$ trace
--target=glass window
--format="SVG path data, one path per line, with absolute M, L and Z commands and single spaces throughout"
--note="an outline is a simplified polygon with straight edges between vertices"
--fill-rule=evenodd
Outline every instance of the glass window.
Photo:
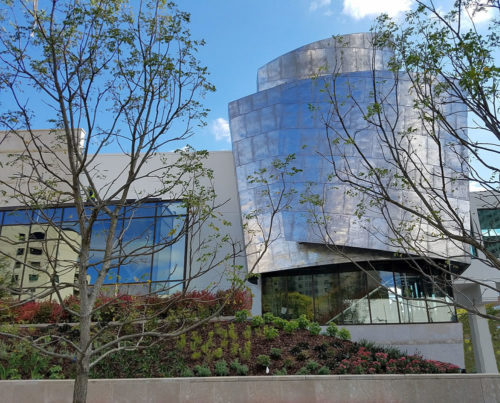
M 368 293 L 370 304 L 372 323 L 376 324 L 385 323 L 399 323 L 398 305 L 393 275 L 392 271 L 378 271 L 372 270 L 367 272 L 367 281 Z
M 29 274 L 29 281 L 32 282 L 38 281 L 39 276 L 36 274 Z
M 17 210 L 15 211 L 7 211 L 5 212 L 3 225 L 28 224 L 32 223 L 31 222 L 31 216 L 32 211 L 30 210 Z
M 91 248 L 90 252 L 89 261 L 93 265 L 89 267 L 88 274 L 90 277 L 90 284 L 94 284 L 102 267 L 104 259 L 106 240 L 110 225 L 109 221 L 95 221 L 91 237 L 90 248 Z M 105 279 L 104 284 L 112 284 L 116 283 L 117 275 L 117 268 L 118 264 L 117 260 L 112 258 L 109 269 Z M 116 254 L 118 254 L 119 249 L 118 242 L 118 236 L 115 235 Z M 121 230 L 121 225 L 117 226 L 116 234 L 119 234 Z
M 274 316 L 287 317 L 288 310 L 286 304 L 286 281 L 287 277 L 283 276 L 278 276 L 274 277 L 262 277 L 262 300 L 263 312 L 271 312 Z
M 156 283 L 152 283 L 151 286 L 151 292 L 156 294 L 157 295 L 169 295 L 173 294 L 177 292 L 181 292 L 183 288 L 183 283 L 181 282 L 158 282 Z
M 125 223 L 124 232 L 122 236 L 122 256 L 123 260 L 120 264 L 119 277 L 119 282 L 123 283 L 144 282 L 150 280 L 151 265 L 154 237 L 154 218 L 140 218 L 131 220 L 129 226 L 126 219 Z
M 61 221 L 62 217 L 62 208 L 50 208 L 52 209 L 34 210 L 33 218 L 33 222 L 36 223 L 46 223 L 44 222 L 58 223 Z
M 492 253 L 497 257 L 500 257 L 500 209 L 478 209 L 478 215 L 485 248 Z
M 24 253 L 24 248 L 18 248 L 16 252 L 16 255 L 19 256 L 23 255 Z
M 403 273 L 395 273 L 396 286 L 396 290 L 398 297 L 401 319 L 402 323 L 411 323 L 428 322 L 426 303 L 421 277 L 417 274 Z
M 31 247 L 30 249 L 29 247 L 29 253 L 32 255 L 42 255 L 42 249 L 40 248 L 35 248 Z
M 455 320 L 455 309 L 449 294 L 451 294 L 450 284 L 442 276 L 424 276 L 423 279 L 424 288 L 427 299 L 427 305 L 429 313 L 429 318 L 431 322 L 447 322 Z
M 338 273 L 326 273 L 324 274 L 318 274 L 314 275 L 315 307 L 315 320 L 322 324 L 325 324 L 332 320 L 337 323 L 343 319 L 341 317 L 343 308 L 342 307 L 341 292 Z
M 343 324 L 357 324 L 370 323 L 370 316 L 366 284 L 366 277 L 364 272 L 360 271 L 355 271 L 351 272 L 343 272 L 339 273 L 339 279 L 341 287 L 342 321 Z
M 313 296 L 312 275 L 296 275 L 287 277 L 287 292 L 285 298 L 286 316 L 290 318 L 295 318 L 305 314 L 309 319 L 313 320 Z
M 157 203 L 143 203 L 126 207 L 125 216 L 126 218 L 150 217 L 155 216 L 156 207 Z
M 165 216 L 174 215 L 186 215 L 186 208 L 183 204 L 183 202 L 175 201 L 177 202 L 163 202 L 159 203 L 158 214 L 159 215 Z
M 177 280 L 182 280 L 184 276 L 185 244 L 185 238 L 183 237 L 171 246 L 171 243 L 179 233 L 184 223 L 184 219 L 173 217 L 163 217 L 157 219 L 156 223 L 155 238 L 155 252 L 153 258 L 153 262 L 152 281 Z

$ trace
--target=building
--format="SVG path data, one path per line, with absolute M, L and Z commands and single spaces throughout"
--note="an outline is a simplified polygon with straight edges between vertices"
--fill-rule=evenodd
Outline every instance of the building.
M 464 367 L 462 330 L 451 302 L 453 297 L 452 280 L 421 260 L 426 275 L 413 270 L 412 263 L 390 239 L 391 233 L 384 220 L 374 211 L 367 210 L 364 216 L 376 229 L 377 237 L 373 235 L 355 212 L 360 200 L 346 196 L 347 185 L 331 180 L 331 163 L 317 154 L 328 147 L 323 118 L 331 106 L 325 94 L 323 78 L 335 72 L 345 96 L 343 105 L 351 127 L 359 132 L 359 143 L 374 165 L 384 167 L 384 148 L 374 139 L 361 114 L 351 109 L 353 96 L 365 103 L 370 102 L 370 86 L 373 70 L 381 80 L 381 85 L 391 88 L 395 78 L 386 72 L 387 52 L 373 53 L 370 34 L 345 35 L 341 48 L 336 40 L 328 39 L 312 43 L 281 56 L 259 69 L 257 93 L 229 103 L 229 110 L 233 151 L 211 152 L 203 164 L 213 171 L 215 200 L 221 220 L 229 224 L 224 230 L 232 243 L 218 243 L 210 226 L 181 231 L 190 216 L 183 203 L 185 188 L 174 186 L 162 193 L 159 177 L 165 164 L 178 158 L 175 153 L 158 153 L 148 159 L 146 168 L 159 174 L 145 177 L 136 183 L 130 195 L 130 203 L 121 206 L 116 248 L 105 283 L 108 293 L 169 294 L 182 287 L 205 289 L 213 284 L 223 289 L 231 285 L 226 273 L 239 266 L 260 275 L 249 283 L 254 297 L 252 314 L 270 313 L 291 319 L 303 314 L 323 324 L 333 321 L 348 328 L 355 340 L 366 339 Z M 34 187 L 38 173 L 19 158 L 11 159 L 33 149 L 55 165 L 62 178 L 70 174 L 65 166 L 66 157 L 56 132 L 41 130 L 26 136 L 4 136 L 1 144 L 0 161 L 6 168 L 2 173 L 0 224 L 0 251 L 9 258 L 7 264 L 22 291 L 35 294 L 61 283 L 72 284 L 79 275 L 73 256 L 82 240 L 72 201 L 62 198 L 50 208 L 38 209 L 22 195 L 36 190 L 36 196 L 47 197 L 47 190 Z M 290 198 L 289 205 L 274 217 L 270 244 L 266 253 L 257 259 L 263 246 L 263 238 L 255 219 L 242 224 L 249 214 L 259 211 L 258 220 L 265 230 L 270 227 L 268 199 L 283 193 L 283 189 L 291 189 L 297 194 L 313 191 L 324 196 L 329 243 L 310 218 L 310 212 L 298 198 Z M 458 181 L 449 195 L 467 224 L 472 210 L 473 228 L 480 228 L 497 254 L 498 204 L 492 202 L 487 212 L 472 199 L 469 204 L 468 183 Z M 123 168 L 127 163 L 127 156 L 119 154 L 93 155 L 94 187 L 109 193 L 121 186 Z M 458 244 L 424 237 L 418 242 L 425 246 L 425 258 L 436 264 L 446 264 L 462 272 L 470 263 L 470 257 L 464 257 Z M 469 269 L 472 277 L 491 282 L 492 289 L 465 282 L 454 284 L 455 290 L 482 305 L 498 300 L 498 278 L 473 259 Z M 493 372 L 491 341 L 485 320 L 473 315 L 471 321 L 478 347 L 476 353 L 481 371 Z M 388 98 L 399 112 L 393 118 L 402 117 L 398 131 L 418 122 L 413 114 L 409 80 L 402 76 L 398 78 L 398 97 Z M 102 245 L 110 221 L 105 214 L 97 217 L 91 245 L 89 284 L 94 283 L 102 261 Z M 248 179 L 252 174 L 269 170 L 276 158 L 284 159 L 293 154 L 297 172 L 265 183 Z M 436 169 L 433 162 L 436 150 L 418 129 L 411 141 L 428 171 Z M 212 270 L 204 272 L 203 247 L 214 247 L 220 257 L 233 253 L 234 247 L 241 250 L 235 261 L 224 261 Z M 333 155 L 358 167 L 360 162 L 346 144 L 341 144 Z M 460 105 L 451 105 L 457 127 L 465 126 L 466 110 Z M 455 150 L 444 153 L 446 162 L 459 176 L 460 166 Z M 412 218 L 393 210 L 392 217 L 402 224 L 411 223 Z M 399 190 L 398 197 L 405 203 L 415 202 L 411 192 Z M 342 247 L 341 254 L 331 250 L 329 242 Z M 143 198 L 144 193 L 156 195 L 137 204 L 133 201 Z M 210 186 L 210 178 L 202 178 L 198 186 Z

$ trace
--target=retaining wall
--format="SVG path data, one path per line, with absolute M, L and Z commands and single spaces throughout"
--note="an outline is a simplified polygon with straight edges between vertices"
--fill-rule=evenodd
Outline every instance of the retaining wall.
M 480 374 L 452 374 L 442 375 L 430 374 L 428 375 L 354 375 L 332 376 L 293 376 L 198 378 L 117 379 L 109 380 L 91 380 L 89 384 L 88 403 L 114 402 L 284 402 L 408 402 L 467 402 L 482 403 L 500 401 L 500 375 Z M 22 380 L 20 381 L 0 381 L 0 401 L 4 403 L 37 402 L 49 403 L 70 402 L 72 397 L 73 380 Z

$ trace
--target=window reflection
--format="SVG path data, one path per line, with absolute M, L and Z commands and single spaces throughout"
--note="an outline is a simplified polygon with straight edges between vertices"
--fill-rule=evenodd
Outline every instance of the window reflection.
M 129 206 L 122 209 L 123 213 L 118 215 L 117 228 L 114 237 L 114 250 L 110 260 L 110 268 L 103 283 L 110 285 L 107 290 L 112 293 L 117 292 L 144 293 L 157 291 L 164 294 L 181 290 L 184 277 L 185 251 L 185 236 L 181 236 L 185 218 L 186 210 L 179 201 L 171 201 L 161 202 L 145 202 L 133 208 Z M 6 256 L 12 256 L 13 263 L 9 265 L 16 273 L 20 287 L 29 283 L 29 273 L 22 268 L 27 255 L 36 255 L 40 257 L 43 266 L 55 267 L 61 282 L 72 283 L 78 278 L 78 252 L 81 242 L 80 227 L 75 206 L 60 207 L 41 210 L 0 211 L 0 234 L 0 249 Z M 94 284 L 103 265 L 106 240 L 111 220 L 107 214 L 101 212 L 95 222 L 91 236 L 88 275 L 89 284 Z M 38 288 L 50 286 L 50 279 L 44 274 L 40 274 L 37 281 L 32 280 L 29 286 Z M 86 215 L 89 215 L 92 207 L 86 207 Z M 108 206 L 111 211 L 118 206 Z M 124 284 L 116 288 L 117 283 Z
M 262 296 L 263 312 L 271 312 L 275 315 L 292 319 L 304 314 L 322 324 L 332 321 L 339 324 L 370 324 L 444 322 L 457 321 L 450 296 L 451 290 L 446 279 L 443 275 L 424 276 L 416 273 L 387 270 L 355 270 L 346 267 L 342 269 L 336 268 L 330 272 L 322 271 L 307 275 L 265 276 L 262 280 Z

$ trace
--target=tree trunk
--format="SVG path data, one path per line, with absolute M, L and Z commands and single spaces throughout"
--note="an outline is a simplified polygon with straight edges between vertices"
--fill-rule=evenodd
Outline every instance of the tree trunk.
M 80 328 L 80 335 L 79 346 L 81 351 L 77 356 L 77 360 L 76 377 L 74 386 L 73 401 L 75 403 L 86 403 L 90 362 L 90 351 L 91 353 L 90 340 L 91 310 L 89 307 L 89 301 L 87 295 L 81 297 Z
M 88 359 L 87 362 L 87 366 L 83 365 L 83 362 L 78 363 L 77 368 L 77 375 L 75 380 L 73 398 L 73 403 L 86 403 L 87 396 L 88 382 L 88 377 L 89 373 L 88 368 Z

